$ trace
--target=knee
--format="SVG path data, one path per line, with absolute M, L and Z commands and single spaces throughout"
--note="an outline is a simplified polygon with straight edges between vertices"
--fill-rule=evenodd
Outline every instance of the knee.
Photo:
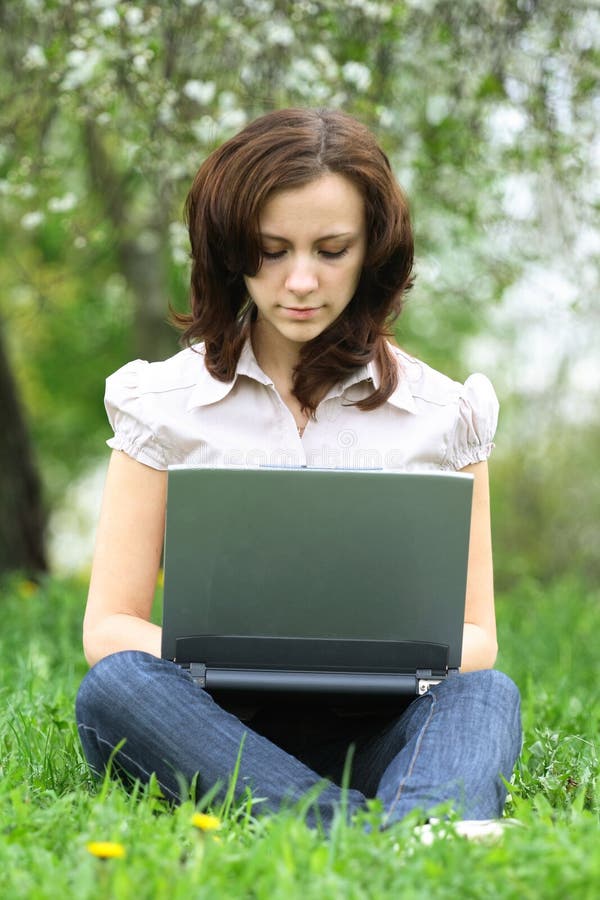
M 478 670 L 461 674 L 459 678 L 462 683 L 462 688 L 466 694 L 477 697 L 485 704 L 502 711 L 506 715 L 520 716 L 520 694 L 518 688 L 511 678 L 504 673 L 494 669 Z
M 516 758 L 520 752 L 522 740 L 520 695 L 518 688 L 511 678 L 501 671 L 493 669 L 464 673 L 463 677 L 470 693 L 476 697 L 481 705 L 487 710 L 487 717 L 490 730 L 490 735 L 495 732 L 499 740 L 505 742 L 510 754 Z
M 513 680 L 503 672 L 495 669 L 490 669 L 465 673 L 465 677 L 469 678 L 478 691 L 492 702 L 499 705 L 508 710 L 520 711 L 520 695 L 519 690 Z
M 517 687 L 513 680 L 503 672 L 496 669 L 484 669 L 463 673 L 459 676 L 472 687 L 482 691 L 484 694 L 504 696 L 518 702 L 519 698 L 519 692 Z
M 520 733 L 520 695 L 517 686 L 505 673 L 494 669 L 473 671 L 451 676 L 439 685 L 442 694 L 448 693 L 459 705 L 465 704 L 465 708 L 486 710 L 485 717 L 500 721 L 507 730 Z
M 131 712 L 131 696 L 140 696 L 156 664 L 160 665 L 163 661 L 147 653 L 139 651 L 122 651 L 106 656 L 91 668 L 82 681 L 76 699 L 76 718 L 78 723 L 94 721 L 104 713 L 110 712 L 114 717 L 122 704 Z

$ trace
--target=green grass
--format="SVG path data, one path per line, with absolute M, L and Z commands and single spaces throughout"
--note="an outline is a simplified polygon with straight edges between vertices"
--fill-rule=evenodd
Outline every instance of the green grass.
M 264 898 L 472 898 L 595 898 L 600 890 L 599 787 L 600 661 L 596 651 L 600 622 L 600 595 L 587 592 L 575 580 L 545 588 L 525 583 L 497 601 L 502 652 L 497 665 L 514 678 L 522 691 L 525 744 L 506 811 L 523 825 L 507 830 L 499 843 L 486 845 L 451 836 L 425 847 L 415 838 L 413 818 L 385 832 L 366 833 L 361 822 L 348 826 L 339 820 L 328 838 L 305 827 L 300 810 L 265 818 L 254 818 L 250 805 L 215 810 L 224 820 L 217 836 L 193 828 L 191 803 L 167 812 L 151 786 L 131 796 L 112 783 L 92 784 L 79 749 L 73 719 L 74 695 L 86 669 L 80 648 L 80 629 L 86 587 L 52 580 L 37 590 L 15 580 L 1 591 L 0 687 L 0 896 L 4 898 L 188 898 L 241 897 Z M 114 840 L 125 847 L 126 858 L 99 861 L 86 850 L 87 841 Z

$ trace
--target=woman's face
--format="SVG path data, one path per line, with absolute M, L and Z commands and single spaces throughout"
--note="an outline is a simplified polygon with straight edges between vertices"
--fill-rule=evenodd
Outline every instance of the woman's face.
M 329 173 L 301 187 L 276 192 L 265 203 L 259 221 L 262 255 L 262 263 L 256 275 L 245 279 L 248 292 L 258 309 L 257 321 L 262 339 L 299 345 L 314 338 L 338 318 L 350 301 L 358 284 L 366 251 L 366 233 L 364 204 L 361 194 L 354 184 L 341 175 Z

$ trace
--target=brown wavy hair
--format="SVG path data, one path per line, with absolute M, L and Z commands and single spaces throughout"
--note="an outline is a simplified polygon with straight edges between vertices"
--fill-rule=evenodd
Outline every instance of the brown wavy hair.
M 392 321 L 401 313 L 404 293 L 412 286 L 413 240 L 407 200 L 394 177 L 388 159 L 369 130 L 349 115 L 333 110 L 291 109 L 272 112 L 255 120 L 213 152 L 198 170 L 184 207 L 191 241 L 191 314 L 174 316 L 177 325 L 183 329 L 182 342 L 189 346 L 201 339 L 205 342 L 205 364 L 214 378 L 226 382 L 233 380 L 243 344 L 248 337 L 256 309 L 247 292 L 244 276 L 256 276 L 262 262 L 259 223 L 261 209 L 275 191 L 300 187 L 330 172 L 349 178 L 364 197 L 367 243 L 364 263 L 355 294 L 341 315 L 317 337 L 303 344 L 293 378 L 293 394 L 312 416 L 323 393 L 366 363 L 376 361 L 380 376 L 380 386 L 355 405 L 367 411 L 384 403 L 398 385 L 398 366 L 386 341 Z

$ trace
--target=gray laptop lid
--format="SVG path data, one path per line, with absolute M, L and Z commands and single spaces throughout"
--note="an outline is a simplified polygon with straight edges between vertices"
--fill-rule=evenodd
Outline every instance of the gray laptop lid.
M 379 692 L 414 691 L 415 670 L 440 675 L 460 666 L 473 476 L 462 474 L 300 469 L 173 469 L 169 470 L 167 511 L 162 656 L 180 663 L 207 666 L 214 688 L 294 689 L 302 672 L 306 689 L 325 690 L 369 691 L 376 682 Z

